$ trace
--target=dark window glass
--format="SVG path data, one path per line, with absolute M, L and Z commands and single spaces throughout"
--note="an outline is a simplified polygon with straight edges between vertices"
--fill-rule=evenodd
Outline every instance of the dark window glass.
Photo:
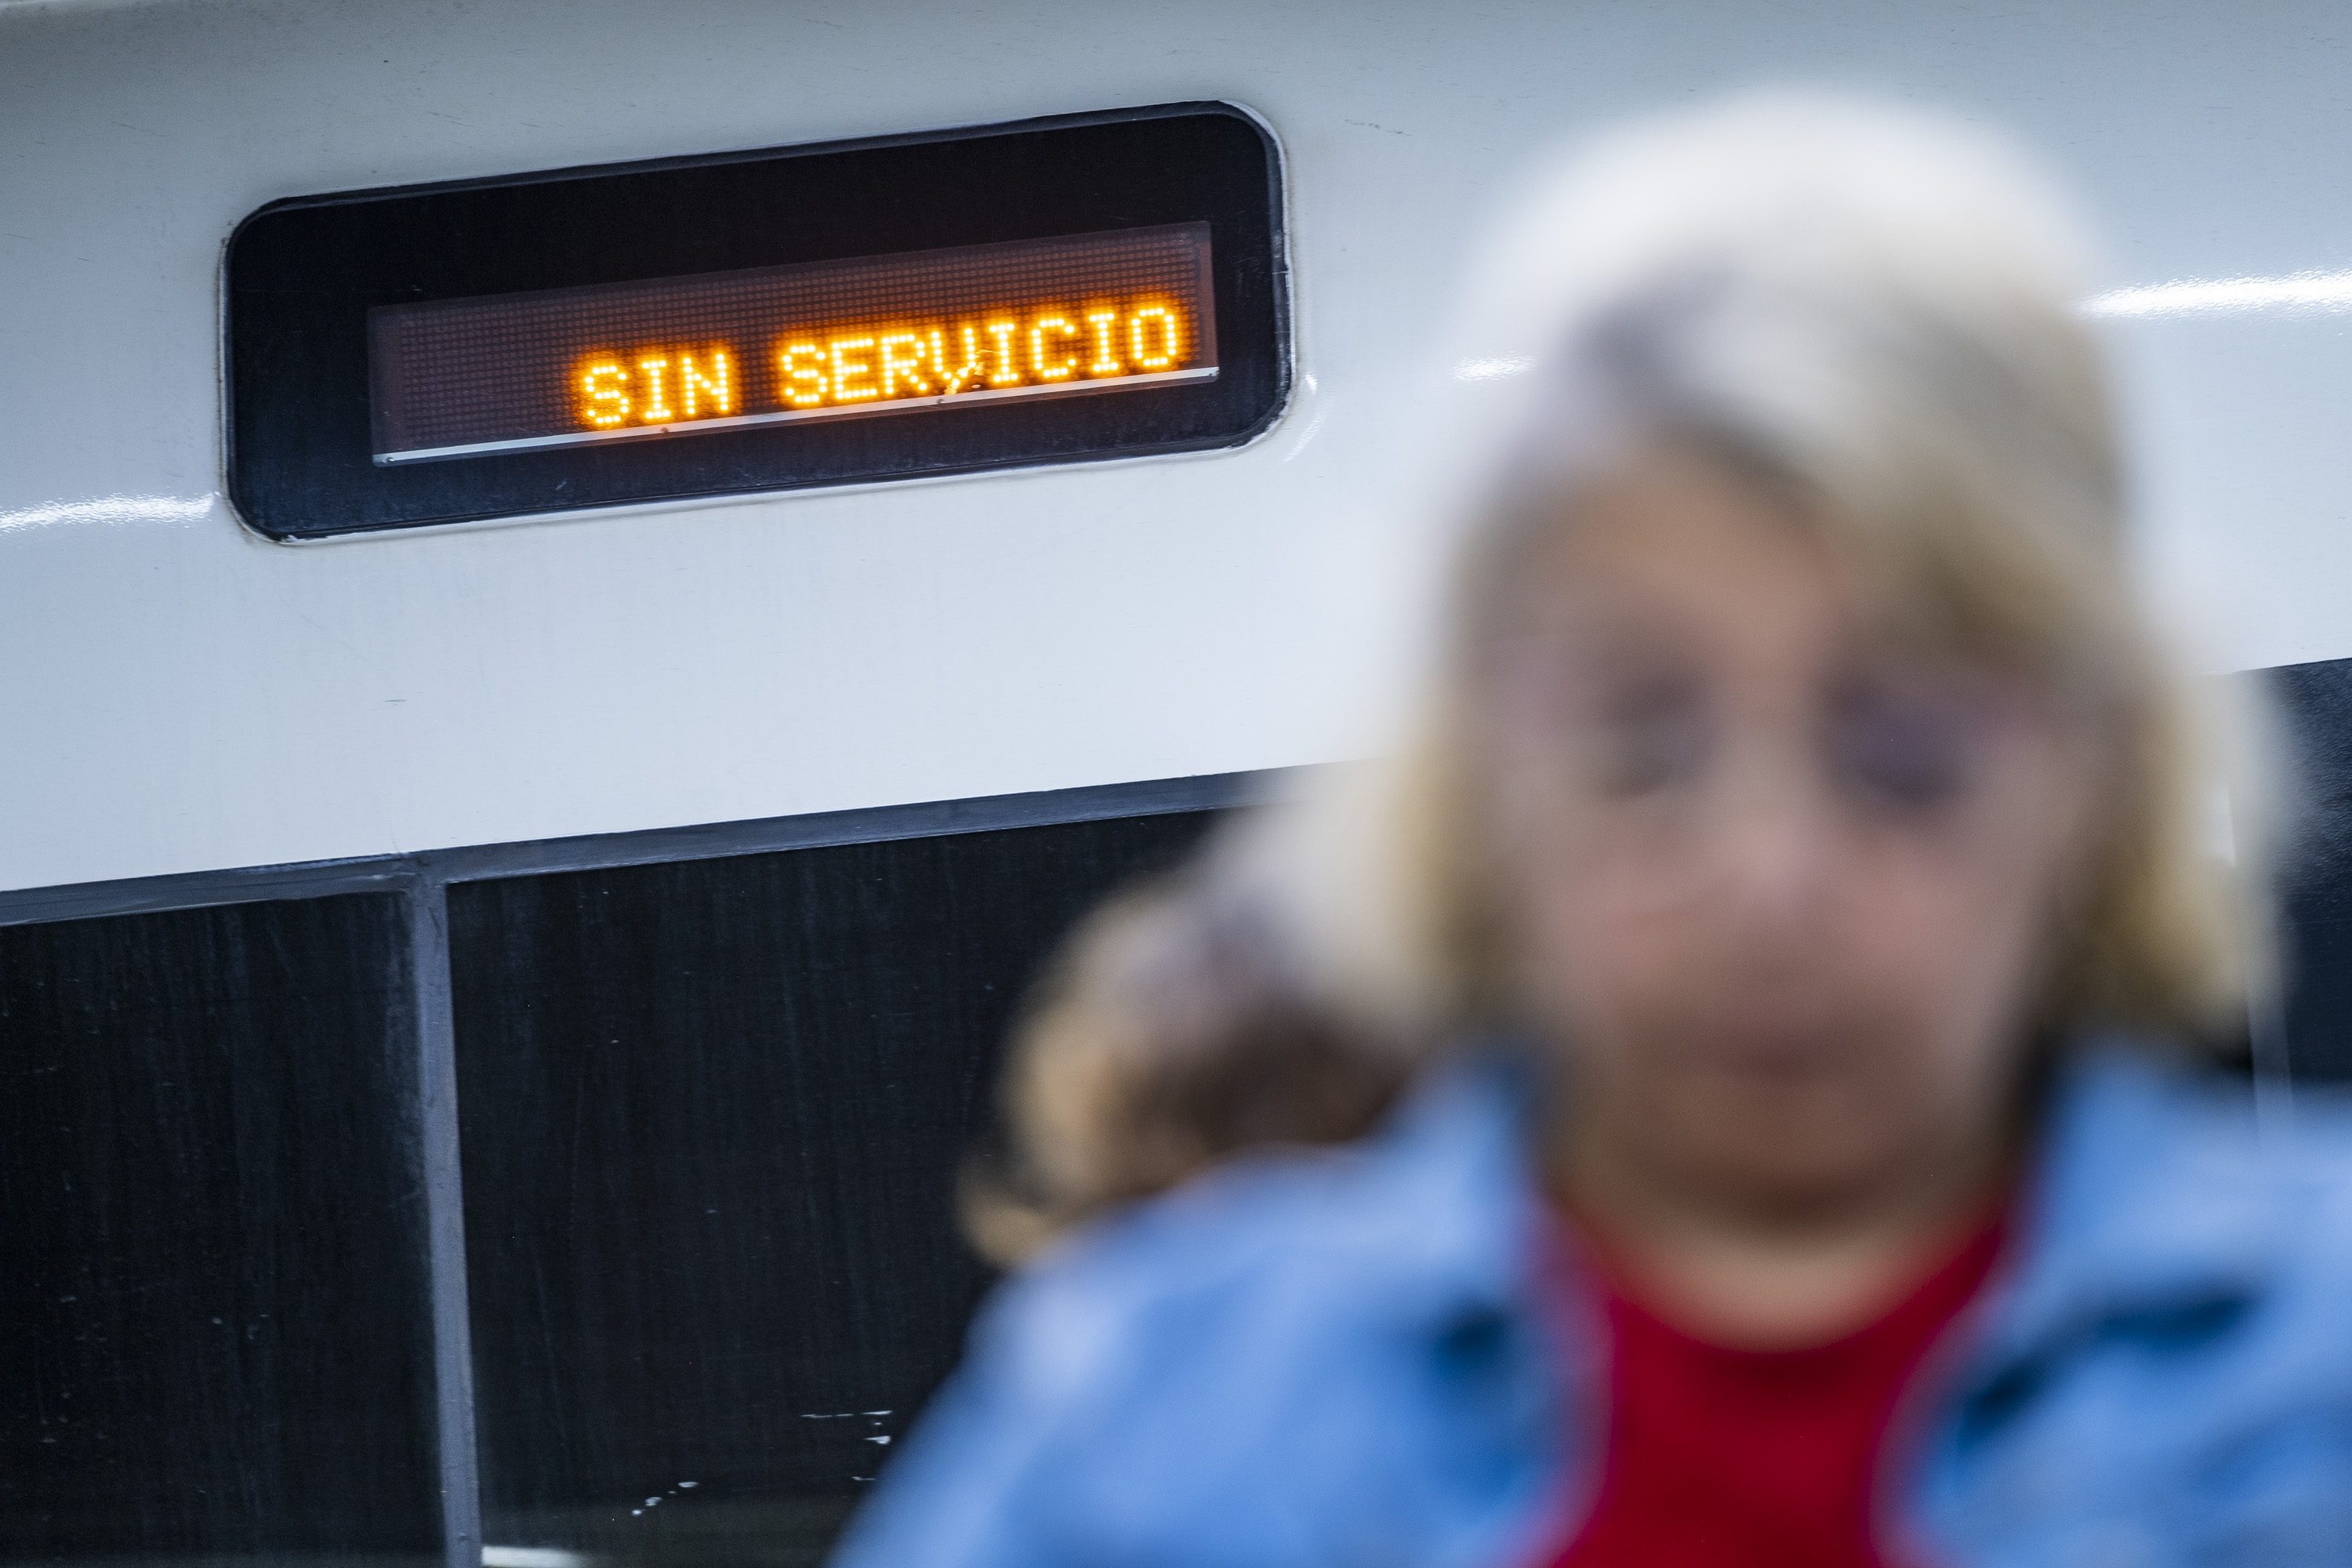
M 1023 988 L 1058 934 L 1108 888 L 1190 846 L 1206 819 L 1192 814 L 1062 825 L 476 883 L 450 889 L 469 1285 L 485 1521 L 492 1565 L 542 1560 L 502 1548 L 565 1547 L 640 1563 L 801 1563 L 819 1555 L 912 1415 L 952 1362 L 986 1273 L 956 1237 L 952 1195 L 956 1170 L 991 1104 L 1000 1044 Z
M 2284 945 L 2288 982 L 2284 1018 L 2289 1064 L 2297 1081 L 2352 1080 L 2352 659 L 2286 667 L 2268 676 L 2285 715 L 2300 773 L 2302 818 L 2287 849 L 2284 880 Z
M 6 1264 L 0 1268 L 0 1561 L 63 1563 L 101 1557 L 268 1556 L 420 1561 L 440 1557 L 425 1255 L 415 1143 L 417 1095 L 402 902 L 370 894 L 0 928 L 0 1204 Z

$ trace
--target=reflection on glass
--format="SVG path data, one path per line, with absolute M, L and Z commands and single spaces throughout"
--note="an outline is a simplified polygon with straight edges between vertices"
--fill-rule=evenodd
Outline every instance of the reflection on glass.
M 470 1301 L 488 1568 L 588 1568 L 596 1563 L 785 1564 L 816 1560 L 957 1351 L 986 1274 L 956 1236 L 954 1174 L 985 1114 L 1001 1039 L 1030 973 L 1065 927 L 1112 884 L 1179 856 L 1206 821 L 1192 815 L 1054 826 L 479 883 L 450 892 Z
M 0 1205 L 7 1239 L 0 1291 L 0 1563 L 79 1563 L 119 1559 L 416 1563 L 439 1561 L 441 1535 L 404 916 L 396 897 L 366 894 L 0 928 Z

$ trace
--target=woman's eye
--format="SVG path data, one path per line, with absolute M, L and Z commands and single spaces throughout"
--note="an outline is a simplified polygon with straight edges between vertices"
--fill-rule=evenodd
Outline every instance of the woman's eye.
M 1888 691 L 1865 689 L 1842 697 L 1832 711 L 1825 744 L 1829 771 L 1839 787 L 1868 804 L 1905 812 L 1926 812 L 1950 805 L 1969 788 L 1978 773 L 1986 742 L 1983 714 L 1958 694 Z
M 1673 688 L 1637 693 L 1609 705 L 1600 724 L 1594 753 L 1599 782 L 1604 790 L 1618 795 L 1642 794 L 1673 786 L 1696 777 L 1706 765 L 1714 738 L 1708 716 L 1696 692 Z

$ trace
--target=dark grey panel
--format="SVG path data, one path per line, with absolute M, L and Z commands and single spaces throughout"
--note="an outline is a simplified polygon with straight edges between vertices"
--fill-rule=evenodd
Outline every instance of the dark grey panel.
M 0 929 L 0 1205 L 7 1265 L 0 1269 L 0 1560 L 66 1563 L 114 1555 L 439 1558 L 441 1541 L 404 901 L 384 892 L 65 921 Z
M 0 890 L 0 926 L 350 891 L 373 891 L 548 872 L 684 860 L 817 846 L 927 837 L 1016 826 L 1220 809 L 1267 798 L 1283 780 L 1304 773 L 1269 771 L 1141 781 L 1004 795 L 858 808 L 792 816 L 450 848 L 324 862 L 233 868 L 102 882 Z
M 2288 981 L 2283 1024 L 2289 1068 L 2297 1081 L 2352 1080 L 2352 659 L 2287 667 L 2267 673 L 2294 743 L 2303 811 L 2300 830 L 2288 847 L 2283 886 Z
M 1178 857 L 1209 818 L 1188 812 L 478 882 L 449 889 L 461 1137 L 486 1541 L 710 1565 L 807 1561 L 819 1552 L 915 1409 L 951 1363 L 986 1275 L 954 1234 L 952 1181 L 991 1096 L 1000 1042 L 1024 984 L 1057 934 L 1113 883 Z

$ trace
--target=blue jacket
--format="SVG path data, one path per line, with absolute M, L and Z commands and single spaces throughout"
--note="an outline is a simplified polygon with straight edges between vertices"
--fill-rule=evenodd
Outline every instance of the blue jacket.
M 1487 1061 L 1438 1073 L 1374 1139 L 1343 1150 L 1253 1157 L 1074 1237 L 1003 1287 L 977 1324 L 965 1364 L 934 1401 L 846 1541 L 836 1568 L 1525 1568 L 1571 1529 L 1597 1472 L 1607 1352 L 1540 1279 L 1544 1215 L 1530 1179 L 1514 1073 Z M 2352 1564 L 2352 1142 L 2340 1123 L 2301 1105 L 2293 1137 L 2256 1140 L 2243 1098 L 2197 1086 L 2122 1051 L 2084 1050 L 2063 1069 L 2006 1258 L 1909 1391 L 1882 1482 L 1881 1545 L 1933 1562 L 2016 1568 Z

